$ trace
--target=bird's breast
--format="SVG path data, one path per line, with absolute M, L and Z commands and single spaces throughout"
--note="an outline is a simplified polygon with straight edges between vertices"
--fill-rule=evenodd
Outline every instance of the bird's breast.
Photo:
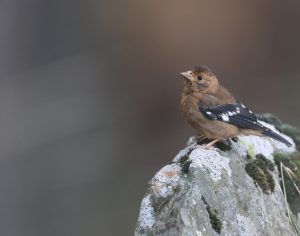
M 205 119 L 205 118 L 199 110 L 198 103 L 199 105 L 199 98 L 191 96 L 182 96 L 180 104 L 180 109 L 182 113 L 189 123 L 194 123 L 194 122 L 198 123 Z

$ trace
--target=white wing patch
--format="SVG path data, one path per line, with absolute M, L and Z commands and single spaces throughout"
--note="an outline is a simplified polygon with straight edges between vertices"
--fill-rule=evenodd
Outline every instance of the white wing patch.
M 221 117 L 223 121 L 229 121 L 230 117 L 235 116 L 240 113 L 240 109 L 238 106 L 235 111 L 230 111 L 220 114 Z M 210 113 L 211 115 L 211 112 L 207 112 L 208 115 Z
M 221 116 L 223 121 L 229 121 L 229 118 L 227 114 L 222 114 Z

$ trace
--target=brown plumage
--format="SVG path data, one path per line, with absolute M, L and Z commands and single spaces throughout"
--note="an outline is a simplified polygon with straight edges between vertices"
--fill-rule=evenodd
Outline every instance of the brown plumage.
M 222 139 L 235 137 L 241 134 L 248 135 L 266 135 L 284 143 L 289 146 L 291 145 L 288 141 L 261 124 L 253 113 L 241 103 L 240 104 L 227 89 L 220 85 L 218 80 L 214 73 L 206 66 L 198 66 L 192 70 L 181 73 L 182 76 L 185 80 L 185 84 L 181 94 L 180 109 L 188 123 L 195 129 L 199 137 L 212 140 L 206 147 L 210 146 Z

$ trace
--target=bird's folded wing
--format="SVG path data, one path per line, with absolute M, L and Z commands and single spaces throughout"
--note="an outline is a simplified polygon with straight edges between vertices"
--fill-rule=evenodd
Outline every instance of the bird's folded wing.
M 212 106 L 206 106 L 202 104 L 199 104 L 199 109 L 206 118 L 213 120 L 217 120 L 231 124 L 236 126 L 240 128 L 249 129 L 254 129 L 261 130 L 265 128 L 265 127 L 261 125 L 258 121 L 257 117 L 253 114 L 254 113 L 241 103 L 237 102 L 238 103 Z

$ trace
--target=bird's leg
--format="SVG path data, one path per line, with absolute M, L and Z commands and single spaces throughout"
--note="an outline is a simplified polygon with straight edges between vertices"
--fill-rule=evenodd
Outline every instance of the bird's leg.
M 218 139 L 216 139 L 212 141 L 204 146 L 204 149 L 207 149 L 222 139 L 220 138 Z

